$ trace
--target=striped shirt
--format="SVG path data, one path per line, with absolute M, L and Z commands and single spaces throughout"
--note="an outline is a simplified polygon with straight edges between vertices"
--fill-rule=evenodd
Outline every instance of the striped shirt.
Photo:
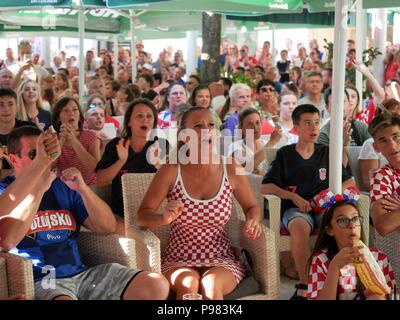
M 87 185 L 91 185 L 96 183 L 96 173 L 92 170 L 88 169 L 86 165 L 82 162 L 78 155 L 75 151 L 72 146 L 64 145 L 62 149 L 61 155 L 57 162 L 57 175 L 61 176 L 63 170 L 73 167 L 77 168 L 81 173 L 84 180 Z M 90 147 L 94 143 L 96 139 L 100 139 L 98 135 L 95 131 L 91 130 L 87 130 L 83 129 L 80 134 L 78 138 L 85 150 L 89 152 Z

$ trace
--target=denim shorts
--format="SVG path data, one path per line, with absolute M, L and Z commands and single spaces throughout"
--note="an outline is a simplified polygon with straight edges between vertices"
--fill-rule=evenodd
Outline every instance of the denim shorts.
M 302 212 L 297 208 L 290 208 L 283 213 L 283 216 L 282 221 L 286 229 L 289 230 L 288 225 L 291 220 L 295 218 L 300 217 L 306 220 L 310 226 L 312 231 L 314 228 L 318 228 L 321 224 L 322 218 L 322 214 L 317 214 L 309 212 L 306 213 Z
M 84 271 L 76 275 L 66 278 L 59 278 L 55 279 L 54 286 L 49 288 L 42 285 L 42 281 L 35 282 L 35 300 L 52 300 L 57 297 L 63 295 L 68 296 L 74 300 L 121 300 L 126 289 L 136 275 L 142 271 L 131 269 L 116 263 L 109 263 L 95 266 Z

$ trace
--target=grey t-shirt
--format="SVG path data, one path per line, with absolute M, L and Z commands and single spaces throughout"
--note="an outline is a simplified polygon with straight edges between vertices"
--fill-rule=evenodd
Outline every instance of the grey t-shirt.
M 367 139 L 371 138 L 370 134 L 368 132 L 368 126 L 363 122 L 356 120 L 354 120 L 352 126 L 353 131 L 352 134 L 350 145 L 353 146 L 362 146 L 362 145 Z M 329 122 L 325 124 L 322 128 L 317 142 L 321 144 L 328 145 L 329 145 L 330 124 L 330 120 Z
M 302 98 L 299 101 L 298 105 L 305 104 L 309 104 L 313 105 L 318 108 L 318 109 L 321 113 L 326 110 L 326 105 L 325 103 L 323 94 L 321 93 L 320 103 L 318 104 L 316 104 L 310 101 L 308 95 L 306 95 Z

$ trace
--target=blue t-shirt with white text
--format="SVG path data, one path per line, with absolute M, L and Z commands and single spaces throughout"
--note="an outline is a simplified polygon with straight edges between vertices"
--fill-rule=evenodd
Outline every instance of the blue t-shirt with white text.
M 53 181 L 50 189 L 44 194 L 38 210 L 26 235 L 16 247 L 10 251 L 10 252 L 26 258 L 32 260 L 35 281 L 41 280 L 51 269 L 55 270 L 57 278 L 70 277 L 87 269 L 82 263 L 76 239 L 79 234 L 80 227 L 88 217 L 82 198 L 77 192 L 71 189 L 58 178 Z M 8 177 L 0 181 L 0 195 L 15 179 L 15 177 Z

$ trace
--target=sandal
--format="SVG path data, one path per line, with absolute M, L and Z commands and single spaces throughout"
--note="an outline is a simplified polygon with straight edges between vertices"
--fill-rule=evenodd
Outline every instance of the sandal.
M 306 290 L 307 292 L 308 286 L 306 284 L 300 283 L 295 285 L 295 289 L 296 289 L 293 295 L 290 299 L 291 300 L 307 300 L 307 298 L 303 296 L 299 295 L 298 294 L 298 290 Z

